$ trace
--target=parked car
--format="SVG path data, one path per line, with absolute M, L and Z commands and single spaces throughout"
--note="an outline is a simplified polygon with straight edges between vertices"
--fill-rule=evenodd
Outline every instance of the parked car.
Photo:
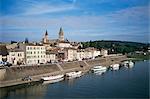
M 31 81 L 32 80 L 31 76 L 24 76 L 26 77 L 22 78 L 22 81 Z
M 6 66 L 10 67 L 11 66 L 13 65 L 10 63 L 9 62 Z
M 8 66 L 8 67 L 12 66 L 12 64 L 8 62 L 4 62 L 4 66 Z
M 40 63 L 40 65 L 44 64 L 45 63 Z
M 2 61 L 0 61 L 0 66 L 4 66 L 4 62 Z

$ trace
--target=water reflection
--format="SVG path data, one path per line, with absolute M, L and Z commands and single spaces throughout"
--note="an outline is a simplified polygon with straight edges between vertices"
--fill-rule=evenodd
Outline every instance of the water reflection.
M 148 76 L 149 71 L 148 66 L 149 68 L 149 62 L 147 61 L 145 62 L 137 62 L 133 68 L 127 68 L 123 67 L 119 69 L 121 70 L 115 71 L 109 71 L 105 72 L 105 75 L 97 75 L 90 73 L 86 74 L 79 78 L 69 79 L 56 83 L 49 81 L 48 81 L 41 83 L 41 82 L 33 84 L 28 84 L 19 86 L 3 88 L 0 88 L 0 98 L 5 99 L 38 99 L 61 98 L 88 98 L 147 98 L 149 94 L 149 88 L 148 90 L 149 81 Z M 53 83 L 55 84 L 50 84 Z
M 33 84 L 29 83 L 29 84 L 20 85 L 11 87 L 4 88 L 0 88 L 0 98 L 5 99 L 5 98 L 7 99 L 11 99 L 9 98 L 13 99 L 10 97 L 14 97 L 14 99 L 19 99 L 23 97 L 26 99 L 35 99 L 37 96 L 37 99 L 40 99 L 38 98 L 42 99 L 44 98 L 44 94 L 42 94 L 40 93 L 47 90 L 47 86 L 41 86 L 41 84 L 37 83 L 38 84 Z

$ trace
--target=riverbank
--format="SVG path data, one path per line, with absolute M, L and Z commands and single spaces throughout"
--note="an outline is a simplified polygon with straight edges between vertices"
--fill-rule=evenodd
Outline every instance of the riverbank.
M 4 72 L 0 74 L 0 87 L 4 87 L 17 85 L 27 83 L 39 81 L 41 78 L 41 77 L 45 76 L 61 74 L 65 74 L 65 73 L 73 71 L 80 70 L 84 72 L 86 72 L 91 68 L 96 65 L 99 65 L 108 66 L 115 63 L 119 63 L 124 60 L 127 60 L 127 57 L 125 56 L 115 56 L 111 57 L 107 56 L 109 57 L 102 57 L 97 59 L 91 60 L 78 61 L 62 63 L 53 64 L 49 64 L 38 66 L 28 66 L 12 67 L 1 69 L 0 70 Z M 30 81 L 22 81 L 22 77 L 23 78 L 26 76 L 31 76 L 32 78 L 32 80 Z
M 131 54 L 126 56 L 132 60 L 136 61 L 145 60 L 149 60 L 150 58 L 150 54 L 148 52 L 146 55 L 142 54 Z

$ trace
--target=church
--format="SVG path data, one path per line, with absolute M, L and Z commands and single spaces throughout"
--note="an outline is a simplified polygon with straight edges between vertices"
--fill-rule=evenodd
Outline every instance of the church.
M 65 48 L 76 48 L 77 49 L 78 48 L 80 44 L 76 42 L 70 42 L 66 39 L 64 39 L 64 32 L 62 28 L 63 27 L 61 27 L 58 34 L 58 39 L 55 39 L 49 40 L 48 35 L 48 31 L 46 30 L 44 37 L 42 40 L 43 46 L 44 44 L 47 48 L 48 49 L 53 48 L 51 47 Z
M 43 44 L 49 44 L 55 42 L 53 41 L 59 42 L 57 41 L 62 42 L 66 41 L 64 39 L 64 33 L 62 28 L 61 26 L 59 33 L 59 38 L 54 40 L 49 40 L 48 35 L 48 31 L 46 30 L 44 37 L 42 41 Z
M 46 30 L 44 37 L 42 40 L 42 44 L 46 47 L 46 53 L 47 57 L 49 55 L 50 57 L 51 53 L 55 53 L 57 60 L 76 60 L 76 57 L 75 56 L 77 52 L 78 47 L 80 46 L 80 43 L 74 42 L 70 42 L 66 39 L 64 39 L 64 32 L 62 28 L 63 27 L 61 27 L 58 33 L 58 39 L 51 39 L 51 41 L 48 37 L 48 31 Z

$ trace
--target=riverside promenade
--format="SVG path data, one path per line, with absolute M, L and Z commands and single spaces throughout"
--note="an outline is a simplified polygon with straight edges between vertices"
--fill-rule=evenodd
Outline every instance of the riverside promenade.
M 16 66 L 1 68 L 0 71 L 0 87 L 5 87 L 17 85 L 22 84 L 33 82 L 40 81 L 41 77 L 46 76 L 61 74 L 64 74 L 68 72 L 80 70 L 85 73 L 86 72 L 90 70 L 93 66 L 100 65 L 108 67 L 112 64 L 119 63 L 124 60 L 127 60 L 127 57 L 122 55 L 123 56 L 113 56 L 103 57 L 95 59 L 79 61 L 67 62 L 52 64 L 45 64 L 38 66 L 40 65 L 28 66 Z M 30 81 L 24 81 L 21 79 L 27 76 L 31 76 L 32 80 Z

